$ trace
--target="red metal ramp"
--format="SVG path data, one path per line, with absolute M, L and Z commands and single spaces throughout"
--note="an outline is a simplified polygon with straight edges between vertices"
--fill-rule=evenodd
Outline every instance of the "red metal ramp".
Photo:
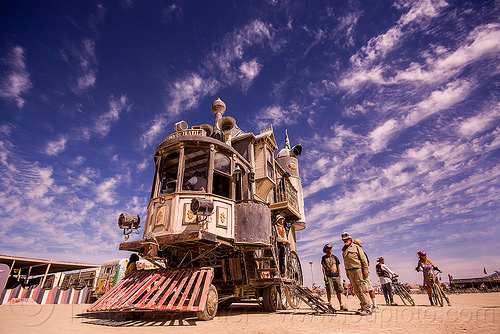
M 130 274 L 119 282 L 118 284 L 108 291 L 87 310 L 87 312 L 114 311 L 149 310 L 164 311 L 189 312 L 196 312 L 203 311 L 205 307 L 209 289 L 213 279 L 213 268 L 199 268 L 195 269 L 186 269 L 168 270 L 164 269 L 154 270 L 135 271 Z

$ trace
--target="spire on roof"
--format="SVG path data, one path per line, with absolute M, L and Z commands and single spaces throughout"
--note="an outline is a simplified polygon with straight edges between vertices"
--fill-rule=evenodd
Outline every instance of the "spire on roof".
M 289 139 L 287 131 L 287 128 L 285 131 L 285 148 L 289 149 L 291 148 L 290 145 Z

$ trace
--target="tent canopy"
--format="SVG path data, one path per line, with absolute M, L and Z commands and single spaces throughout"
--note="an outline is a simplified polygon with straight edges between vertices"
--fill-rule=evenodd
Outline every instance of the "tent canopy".
M 0 263 L 8 265 L 11 269 L 11 275 L 14 274 L 14 270 L 21 269 L 21 275 L 27 275 L 29 270 L 31 276 L 43 275 L 47 272 L 48 274 L 69 271 L 87 269 L 92 269 L 100 267 L 101 265 L 70 262 L 36 259 L 2 255 L 0 255 Z M 49 266 L 48 272 L 46 271 Z

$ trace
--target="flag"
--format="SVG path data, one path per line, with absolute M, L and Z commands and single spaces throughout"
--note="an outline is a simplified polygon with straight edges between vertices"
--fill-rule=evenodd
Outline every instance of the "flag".
M 484 274 L 487 275 L 487 272 L 485 266 L 484 269 Z

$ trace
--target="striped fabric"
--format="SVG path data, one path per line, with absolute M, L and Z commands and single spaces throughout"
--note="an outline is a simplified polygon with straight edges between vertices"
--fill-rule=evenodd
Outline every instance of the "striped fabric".
M 0 305 L 5 304 L 14 299 L 31 299 L 40 304 L 78 304 L 87 303 L 90 295 L 90 291 L 86 286 L 84 289 L 78 290 L 71 288 L 67 290 L 62 290 L 57 287 L 55 287 L 50 290 L 45 290 L 38 286 L 25 289 L 19 286 L 14 289 L 4 289 L 0 295 Z

